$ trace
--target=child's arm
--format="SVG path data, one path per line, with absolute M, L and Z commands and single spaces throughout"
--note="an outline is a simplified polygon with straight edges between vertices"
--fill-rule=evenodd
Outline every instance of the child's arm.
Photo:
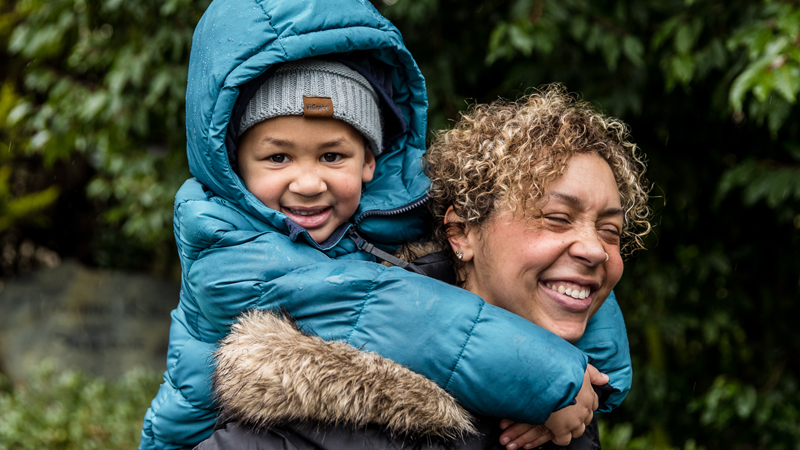
M 589 358 L 589 362 L 601 373 L 608 375 L 609 379 L 608 383 L 611 388 L 608 396 L 601 395 L 598 412 L 609 412 L 621 404 L 631 387 L 632 381 L 632 368 L 628 338 L 623 316 L 613 291 L 603 305 L 587 324 L 586 331 L 581 339 L 575 343 L 576 347 L 584 351 Z
M 259 245 L 264 235 L 234 249 L 214 248 L 193 263 L 186 276 L 207 324 L 201 327 L 219 330 L 221 338 L 240 311 L 253 308 L 275 310 L 283 308 L 306 330 L 328 340 L 343 340 L 358 348 L 372 351 L 402 364 L 434 381 L 456 397 L 466 408 L 479 414 L 506 417 L 529 423 L 544 423 L 551 412 L 570 404 L 580 390 L 587 361 L 584 354 L 559 337 L 509 312 L 487 304 L 479 297 L 462 289 L 402 270 L 359 261 L 332 261 L 308 266 L 274 277 L 272 271 L 295 264 L 303 256 L 293 253 L 291 259 L 281 260 L 282 254 L 274 241 Z

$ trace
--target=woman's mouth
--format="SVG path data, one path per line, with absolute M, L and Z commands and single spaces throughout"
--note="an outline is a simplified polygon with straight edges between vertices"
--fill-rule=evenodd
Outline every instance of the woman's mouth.
M 572 282 L 562 281 L 548 281 L 546 282 L 539 282 L 553 300 L 563 308 L 568 311 L 575 313 L 582 313 L 587 311 L 593 303 L 593 286 L 581 285 Z
M 558 282 L 545 282 L 545 286 L 549 289 L 565 295 L 570 296 L 576 299 L 586 299 L 591 293 L 591 286 L 583 286 L 573 283 L 560 281 Z

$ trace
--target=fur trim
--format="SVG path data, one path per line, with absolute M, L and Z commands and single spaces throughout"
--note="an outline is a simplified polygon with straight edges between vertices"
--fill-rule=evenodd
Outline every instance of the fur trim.
M 401 365 L 371 352 L 360 351 L 345 343 L 336 341 L 327 342 L 318 337 L 303 334 L 288 316 L 264 311 L 252 311 L 244 314 L 231 330 L 215 354 L 217 365 L 214 374 L 215 393 L 224 418 L 257 427 L 266 427 L 296 421 L 334 425 L 345 425 L 361 428 L 369 424 L 381 426 L 389 432 L 414 437 L 436 437 L 450 439 L 476 433 L 469 414 L 445 391 L 433 382 Z

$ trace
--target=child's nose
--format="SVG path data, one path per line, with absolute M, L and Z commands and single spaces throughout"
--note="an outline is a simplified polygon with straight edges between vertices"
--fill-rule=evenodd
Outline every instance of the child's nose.
M 314 196 L 326 191 L 327 187 L 325 182 L 317 171 L 309 168 L 298 168 L 298 172 L 289 186 L 289 190 L 293 193 L 304 196 Z

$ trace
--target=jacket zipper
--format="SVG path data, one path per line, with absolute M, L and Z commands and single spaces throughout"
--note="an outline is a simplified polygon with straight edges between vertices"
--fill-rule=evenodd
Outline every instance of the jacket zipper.
M 354 226 L 356 226 L 363 220 L 368 217 L 379 216 L 387 216 L 405 213 L 427 202 L 431 198 L 426 194 L 420 198 L 406 205 L 390 210 L 378 210 L 368 211 L 364 213 L 354 222 Z
M 355 228 L 365 217 L 380 216 L 387 216 L 399 214 L 409 211 L 423 204 L 429 200 L 429 196 L 427 194 L 419 199 L 406 205 L 391 210 L 379 211 L 370 211 L 366 212 L 359 217 L 348 231 L 348 237 L 356 244 L 357 248 L 382 260 L 405 269 L 413 272 L 422 273 L 416 266 L 394 256 L 374 246 L 358 234 Z

